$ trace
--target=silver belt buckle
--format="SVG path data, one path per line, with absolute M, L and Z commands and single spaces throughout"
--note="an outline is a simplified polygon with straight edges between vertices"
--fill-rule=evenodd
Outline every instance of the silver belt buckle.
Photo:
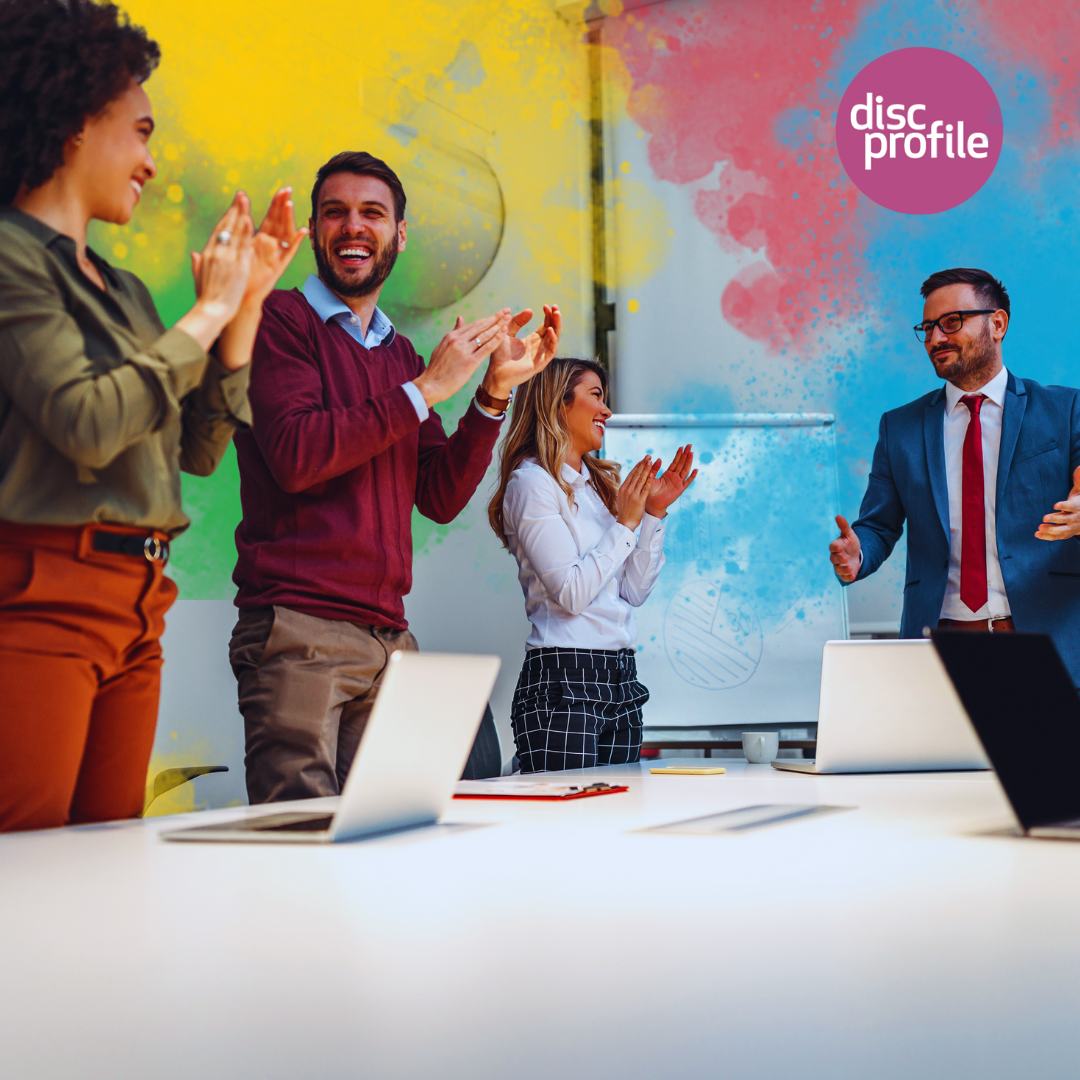
M 994 631 L 994 622 L 999 621 L 1006 621 L 1012 616 L 1006 615 L 1000 615 L 996 616 L 992 616 L 987 619 L 988 625 L 988 631 L 993 634 Z
M 144 556 L 149 562 L 159 561 L 166 562 L 168 557 L 168 545 L 154 537 L 150 536 L 144 540 L 143 551 Z

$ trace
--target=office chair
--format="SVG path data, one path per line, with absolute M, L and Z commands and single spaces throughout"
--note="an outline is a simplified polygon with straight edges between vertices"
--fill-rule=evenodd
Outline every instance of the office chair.
M 502 771 L 502 758 L 500 741 L 490 704 L 485 707 L 485 712 L 463 773 L 461 779 L 466 780 L 474 780 L 500 776 Z

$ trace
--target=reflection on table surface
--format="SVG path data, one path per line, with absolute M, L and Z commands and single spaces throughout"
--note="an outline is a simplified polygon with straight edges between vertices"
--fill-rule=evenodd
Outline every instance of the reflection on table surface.
M 1080 938 L 1074 908 L 1080 885 L 1080 845 L 1018 839 L 992 773 L 800 776 L 730 760 L 723 776 L 651 776 L 647 764 L 543 775 L 550 778 L 628 783 L 627 793 L 566 803 L 454 802 L 445 820 L 490 828 L 432 830 L 334 846 L 176 845 L 157 839 L 161 829 L 283 809 L 275 806 L 0 837 L 0 1033 L 12 1076 L 134 1076 L 151 1059 L 158 1076 L 550 1077 L 555 1075 L 788 1077 L 1043 1076 L 1070 1074 Z M 723 835 L 644 833 L 649 826 L 759 804 L 824 804 L 857 808 Z M 291 808 L 332 809 L 334 800 L 314 800 Z

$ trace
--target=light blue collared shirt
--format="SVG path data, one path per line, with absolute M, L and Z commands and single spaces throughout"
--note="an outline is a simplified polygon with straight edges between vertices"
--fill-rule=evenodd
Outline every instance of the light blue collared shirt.
M 376 305 L 366 334 L 363 333 L 361 321 L 342 300 L 325 285 L 317 275 L 308 275 L 301 293 L 319 317 L 326 323 L 333 321 L 343 328 L 352 338 L 369 350 L 383 344 L 391 344 L 397 331 L 387 316 Z M 406 382 L 402 387 L 410 399 L 421 422 L 427 419 L 429 411 L 423 395 L 413 382 Z
M 362 332 L 361 321 L 342 300 L 325 285 L 317 275 L 310 274 L 301 291 L 307 301 L 319 317 L 326 323 L 334 321 L 359 343 L 370 350 L 381 344 L 391 344 L 397 331 L 387 316 L 376 306 L 366 334 Z M 429 410 L 422 393 L 412 381 L 402 384 L 422 424 L 428 417 Z M 482 409 L 474 399 L 473 405 L 480 414 L 498 422 L 505 418 L 505 413 L 495 417 Z

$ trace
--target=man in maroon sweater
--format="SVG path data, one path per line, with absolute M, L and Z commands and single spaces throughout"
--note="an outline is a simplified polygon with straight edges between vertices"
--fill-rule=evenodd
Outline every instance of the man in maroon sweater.
M 382 287 L 406 241 L 405 194 L 398 178 L 385 163 L 365 153 L 345 152 L 319 169 L 313 189 L 310 234 L 318 271 L 301 290 L 275 292 L 267 299 L 255 349 L 249 394 L 253 427 L 236 435 L 243 517 L 236 534 L 239 616 L 229 649 L 245 725 L 247 786 L 251 803 L 339 794 L 351 764 L 388 657 L 396 649 L 417 649 L 404 617 L 403 597 L 412 584 L 411 508 L 440 523 L 448 523 L 463 509 L 487 470 L 513 388 L 543 367 L 555 353 L 562 322 L 557 307 L 545 307 L 544 328 L 519 340 L 516 334 L 533 316 L 505 309 L 465 326 L 461 318 L 435 349 L 427 366 L 376 305 Z M 461 389 L 483 360 L 490 357 L 487 372 L 456 432 L 448 438 L 433 407 Z

